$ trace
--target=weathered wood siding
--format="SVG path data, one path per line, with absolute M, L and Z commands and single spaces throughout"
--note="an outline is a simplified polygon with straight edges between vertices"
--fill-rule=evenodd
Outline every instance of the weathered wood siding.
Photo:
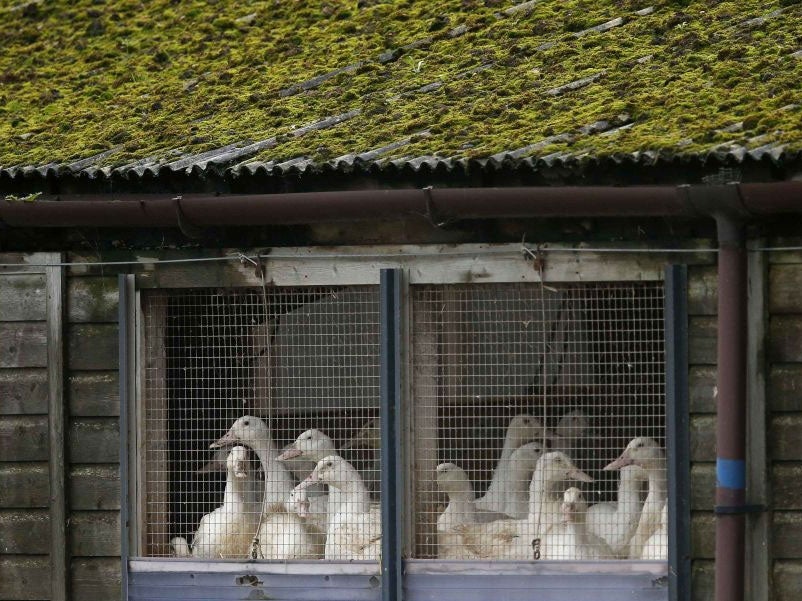
M 70 415 L 67 431 L 70 526 L 68 537 L 70 554 L 71 600 L 76 601 L 114 601 L 120 599 L 120 533 L 119 426 L 118 329 L 117 323 L 118 289 L 116 273 L 90 273 L 81 269 L 70 269 L 67 280 L 67 321 L 65 338 L 67 350 L 65 387 Z
M 770 474 L 772 490 L 772 546 L 775 601 L 788 601 L 802 599 L 802 252 L 772 253 L 769 258 L 769 285 L 768 301 L 769 319 L 767 348 L 768 362 L 769 451 L 771 460 Z M 779 245 L 800 244 L 800 240 L 774 241 Z
M 713 587 L 714 521 L 713 513 L 715 481 L 715 413 L 716 355 L 717 274 L 715 265 L 689 267 L 689 388 L 691 461 L 691 506 L 692 586 L 693 600 L 706 601 L 711 600 Z
M 78 601 L 112 601 L 120 598 L 119 453 L 119 413 L 117 345 L 117 282 L 115 273 L 103 275 L 76 269 L 70 271 L 66 286 L 65 367 L 67 478 L 69 520 L 67 534 L 70 575 L 69 598 Z M 20 267 L 0 268 L 0 483 L 0 601 L 51 599 L 50 561 L 48 405 L 48 350 L 46 276 L 43 269 L 31 269 L 28 264 L 45 262 L 46 255 L 0 255 L 0 263 L 18 263 Z
M 49 455 L 48 434 L 47 322 L 46 277 L 43 269 L 33 269 L 27 264 L 43 262 L 45 255 L 0 254 L 0 263 L 14 263 L 14 267 L 0 267 L 0 600 L 50 600 L 50 539 L 48 459 Z

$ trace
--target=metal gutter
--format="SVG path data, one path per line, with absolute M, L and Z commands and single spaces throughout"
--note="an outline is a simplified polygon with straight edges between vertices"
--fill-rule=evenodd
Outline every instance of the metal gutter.
M 699 216 L 701 211 L 688 202 L 685 186 L 637 186 L 633 187 L 541 187 L 372 190 L 248 195 L 111 195 L 95 196 L 65 195 L 53 198 L 38 198 L 32 201 L 10 200 L 0 202 L 0 222 L 11 227 L 114 227 L 121 228 L 154 227 L 274 225 L 397 219 L 418 216 L 437 224 L 460 219 L 544 217 Z M 781 182 L 769 184 L 737 184 L 743 209 L 756 215 L 802 211 L 802 182 Z M 690 187 L 711 190 L 733 186 Z

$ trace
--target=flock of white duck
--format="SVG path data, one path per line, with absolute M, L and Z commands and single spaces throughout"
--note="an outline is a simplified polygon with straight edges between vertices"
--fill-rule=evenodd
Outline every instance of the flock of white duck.
M 448 496 L 448 504 L 437 517 L 437 556 L 442 559 L 667 559 L 665 455 L 658 443 L 649 437 L 634 438 L 604 470 L 618 470 L 620 474 L 617 501 L 588 505 L 579 488 L 570 485 L 572 481 L 593 482 L 593 478 L 578 468 L 571 454 L 584 430 L 582 413 L 574 412 L 562 417 L 555 431 L 545 431 L 538 419 L 527 415 L 515 416 L 508 425 L 504 445 L 486 493 L 477 500 L 466 472 L 454 463 L 438 464 L 435 477 L 439 489 Z M 236 420 L 225 435 L 210 446 L 215 450 L 231 447 L 225 456 L 226 482 L 222 505 L 202 517 L 190 544 L 183 536 L 170 540 L 175 557 L 226 558 L 378 560 L 381 554 L 381 521 L 378 503 L 373 501 L 366 481 L 373 475 L 362 474 L 341 456 L 332 439 L 318 429 L 307 430 L 279 453 L 266 424 L 258 417 L 244 416 Z M 258 456 L 261 470 L 253 469 L 248 448 Z M 375 422 L 362 431 L 376 432 Z M 296 486 L 292 473 L 301 481 Z

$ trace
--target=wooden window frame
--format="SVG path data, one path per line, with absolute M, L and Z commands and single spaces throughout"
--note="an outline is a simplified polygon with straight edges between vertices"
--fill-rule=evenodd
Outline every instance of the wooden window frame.
M 138 592 L 152 586 L 200 586 L 195 576 L 201 572 L 219 576 L 221 582 L 231 583 L 230 575 L 235 573 L 234 586 L 262 586 L 267 579 L 271 585 L 307 587 L 328 585 L 329 577 L 356 577 L 367 592 L 382 585 L 377 564 L 314 560 L 285 563 L 265 561 L 207 561 L 141 557 L 144 494 L 139 483 L 144 482 L 139 450 L 142 444 L 141 419 L 141 362 L 144 352 L 142 291 L 148 289 L 219 287 L 262 287 L 262 275 L 246 262 L 218 260 L 205 263 L 157 263 L 120 278 L 121 422 L 122 548 L 124 600 L 132 588 Z M 428 284 L 540 282 L 540 274 L 520 244 L 469 244 L 457 245 L 355 247 L 278 249 L 261 260 L 266 280 L 269 286 L 378 285 L 382 270 L 400 270 L 400 386 L 402 399 L 413 399 L 408 372 L 411 335 L 409 285 Z M 406 559 L 403 568 L 405 589 L 437 579 L 458 579 L 467 575 L 483 576 L 488 587 L 532 590 L 544 575 L 570 585 L 578 575 L 617 575 L 631 578 L 634 589 L 665 589 L 665 599 L 683 599 L 690 587 L 690 575 L 684 567 L 669 570 L 669 563 L 620 560 L 595 562 L 485 562 Z M 687 300 L 687 279 L 683 272 L 665 268 L 677 259 L 675 253 L 643 252 L 636 244 L 626 249 L 594 245 L 596 252 L 566 245 L 546 245 L 539 248 L 547 258 L 543 272 L 547 283 L 662 281 L 676 280 L 675 298 Z M 689 528 L 687 479 L 678 478 L 683 490 L 670 485 L 669 496 L 670 513 L 669 541 L 680 540 L 673 529 L 683 524 Z M 687 410 L 687 307 L 671 305 L 678 322 L 684 322 L 684 348 L 685 365 L 674 364 L 675 390 Z M 679 470 L 687 470 L 687 414 L 684 421 L 672 422 L 674 428 L 684 428 L 684 439 L 666 424 L 669 453 L 678 462 Z M 407 468 L 417 459 L 411 440 L 413 407 L 402 413 L 401 469 L 408 477 L 415 472 Z M 404 511 L 397 552 L 407 558 L 413 545 L 411 510 Z M 688 247 L 682 257 L 685 264 L 710 264 L 704 243 Z M 670 564 L 688 562 L 689 549 L 675 548 Z M 402 506 L 413 507 L 414 484 L 403 488 Z M 476 598 L 488 591 L 466 589 L 466 598 Z M 673 401 L 671 412 L 681 407 Z M 231 253 L 220 251 L 219 258 Z

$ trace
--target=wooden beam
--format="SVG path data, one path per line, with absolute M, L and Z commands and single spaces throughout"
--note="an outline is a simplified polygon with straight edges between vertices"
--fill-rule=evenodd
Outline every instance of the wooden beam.
M 50 530 L 51 534 L 50 551 L 51 601 L 66 601 L 68 594 L 69 560 L 67 553 L 67 519 L 65 461 L 66 451 L 65 440 L 66 402 L 64 392 L 64 320 L 65 272 L 62 267 L 46 267 L 47 311 L 47 356 L 49 399 L 49 464 L 50 486 Z M 63 256 L 59 253 L 52 253 L 49 258 L 48 263 L 63 263 Z
M 769 504 L 770 468 L 767 456 L 766 357 L 765 341 L 768 318 L 768 267 L 765 252 L 750 252 L 748 256 L 749 288 L 748 292 L 747 395 L 748 403 L 747 414 L 747 501 L 752 504 Z M 770 513 L 763 512 L 749 515 L 746 545 L 746 584 L 749 597 L 753 599 L 771 599 L 772 562 L 770 538 Z M 753 246 L 762 247 L 766 245 L 763 239 L 751 241 Z

